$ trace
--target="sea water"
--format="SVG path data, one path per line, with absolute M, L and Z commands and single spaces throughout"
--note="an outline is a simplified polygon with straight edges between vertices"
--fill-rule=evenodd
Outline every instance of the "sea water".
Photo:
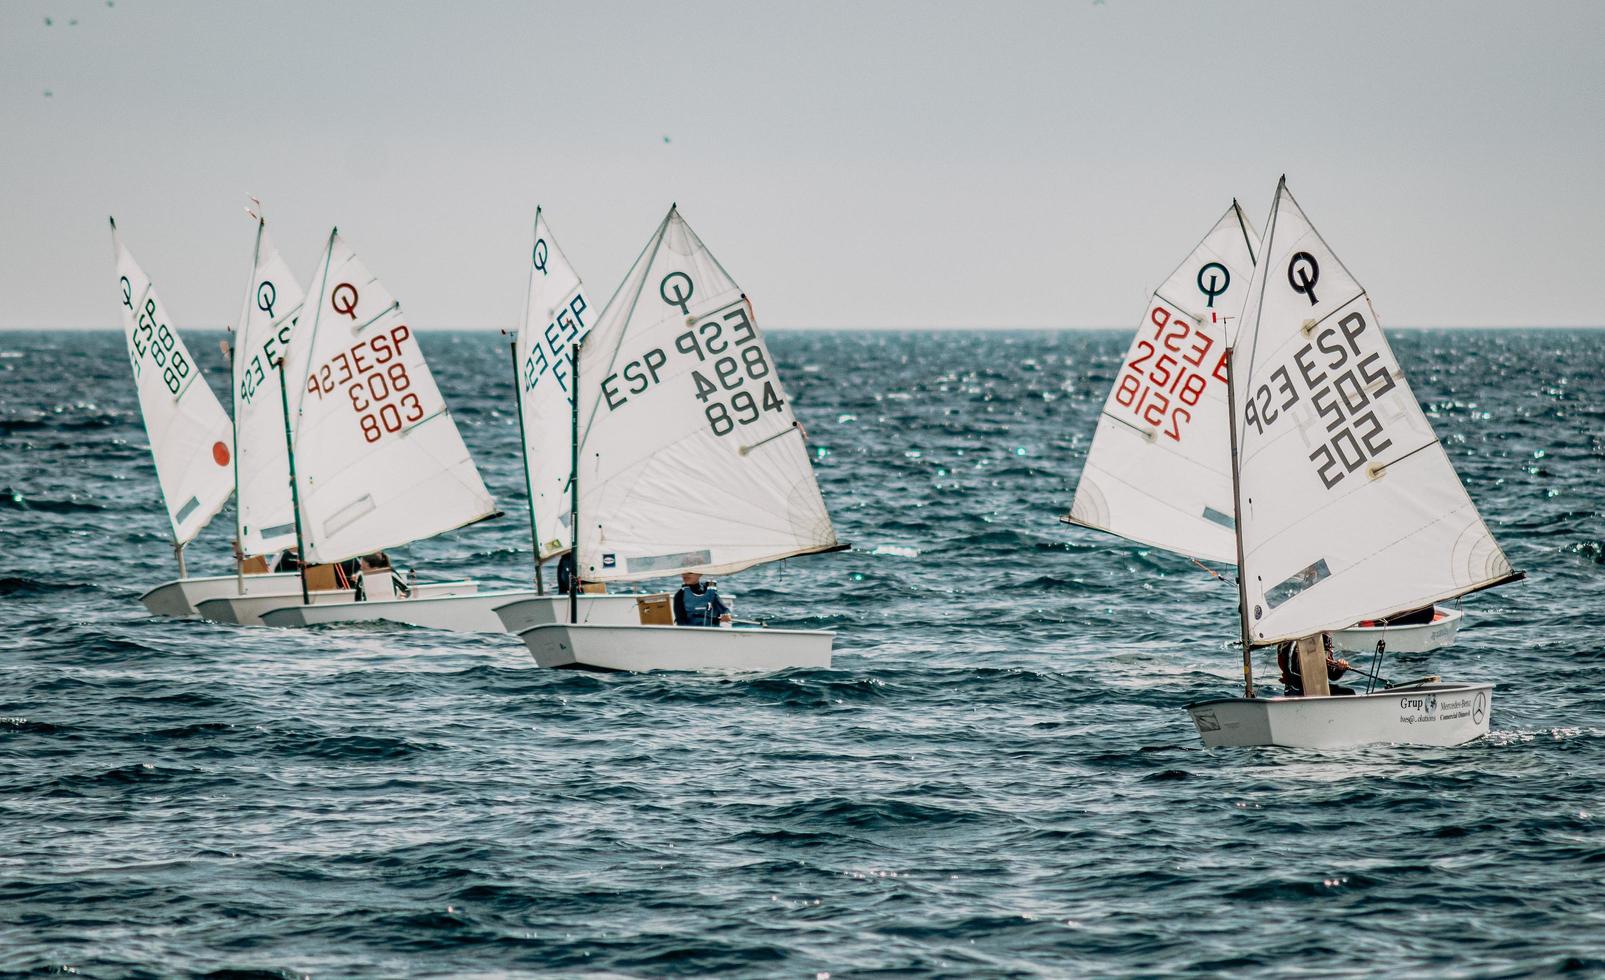
M 1458 644 L 1425 656 L 1389 658 L 1383 672 L 1496 682 L 1491 737 L 1457 749 L 1204 750 L 1181 705 L 1240 689 L 1233 584 L 1186 559 L 1061 523 L 1127 332 L 775 333 L 770 339 L 845 551 L 724 577 L 743 614 L 777 626 L 837 630 L 834 668 L 757 676 L 592 674 L 536 670 L 517 639 L 378 627 L 285 631 L 154 619 L 137 602 L 142 590 L 174 576 L 167 526 L 119 332 L 0 333 L 0 969 L 95 975 L 505 973 L 661 975 L 1038 975 L 1252 971 L 1491 974 L 1605 969 L 1605 521 L 1605 347 L 1593 331 L 1396 331 L 1397 355 L 1469 491 L 1526 581 L 1469 598 Z M 506 345 L 495 333 L 423 332 L 420 338 L 465 439 L 507 517 L 392 552 L 421 575 L 525 585 L 531 568 Z M 188 551 L 191 573 L 229 573 L 229 510 Z M 191 351 L 215 350 L 215 337 L 195 334 Z M 202 363 L 220 393 L 226 370 Z

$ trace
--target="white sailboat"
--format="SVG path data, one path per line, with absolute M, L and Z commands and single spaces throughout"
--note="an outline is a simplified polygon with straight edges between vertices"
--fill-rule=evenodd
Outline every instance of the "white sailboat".
M 1226 353 L 1233 340 L 1261 241 L 1235 199 L 1207 235 L 1153 294 L 1102 411 L 1066 523 L 1097 529 L 1193 558 L 1236 565 Z M 1373 652 L 1380 638 L 1389 650 L 1421 652 L 1452 642 L 1460 621 L 1459 611 L 1437 610 L 1437 621 L 1420 625 L 1354 626 L 1333 635 L 1339 650 Z
M 185 566 L 184 548 L 220 512 L 233 490 L 234 445 L 231 422 L 171 321 L 154 286 L 120 240 L 114 219 L 111 223 L 127 349 L 169 523 L 180 577 L 147 591 L 140 600 L 154 614 L 180 617 L 195 616 L 197 602 L 237 588 L 236 576 L 189 577 Z
M 575 479 L 570 485 L 570 525 L 580 578 L 603 582 L 641 581 L 693 572 L 718 575 L 789 557 L 840 549 L 813 474 L 802 430 L 792 411 L 748 299 L 672 206 L 586 339 L 573 347 Z M 827 631 L 754 629 L 584 622 L 574 595 L 567 622 L 531 626 L 519 633 L 540 666 L 615 670 L 759 670 L 830 665 L 833 634 Z
M 312 291 L 313 307 L 303 310 L 286 355 L 279 363 L 281 418 L 294 419 L 287 436 L 286 465 L 299 553 L 309 565 L 333 564 L 391 548 L 493 517 L 497 512 L 447 409 L 399 303 L 365 267 L 334 230 L 320 260 Z M 290 626 L 396 617 L 378 615 L 395 590 L 388 573 L 368 584 L 367 602 L 355 601 L 350 589 L 312 593 L 303 574 L 300 596 L 223 596 L 198 604 L 202 616 L 227 622 Z M 469 602 L 440 609 L 439 620 L 419 624 L 449 627 L 457 621 L 480 621 L 492 606 Z M 431 596 L 477 593 L 472 582 L 449 582 L 412 589 L 420 613 Z M 254 290 L 260 289 L 261 276 L 253 276 Z
M 511 347 L 535 567 L 536 593 L 506 601 L 495 609 L 496 629 L 516 634 L 537 624 L 562 622 L 568 617 L 569 596 L 545 592 L 541 579 L 541 563 L 569 551 L 569 491 L 573 450 L 571 429 L 572 397 L 569 350 L 587 336 L 598 315 L 578 274 L 553 235 L 541 210 L 537 207 L 527 293 L 520 325 Z M 639 623 L 636 595 L 581 594 L 578 598 L 580 622 L 622 624 Z
M 1366 293 L 1313 228 L 1285 185 L 1279 184 L 1230 364 L 1240 609 L 1246 696 L 1198 702 L 1187 707 L 1206 746 L 1277 745 L 1324 748 L 1380 743 L 1454 745 L 1487 733 L 1493 685 L 1425 682 L 1348 696 L 1320 696 L 1324 675 L 1304 698 L 1256 698 L 1252 678 L 1252 649 L 1296 640 L 1308 679 L 1325 665 L 1316 636 L 1519 579 L 1471 501 L 1399 368 Z

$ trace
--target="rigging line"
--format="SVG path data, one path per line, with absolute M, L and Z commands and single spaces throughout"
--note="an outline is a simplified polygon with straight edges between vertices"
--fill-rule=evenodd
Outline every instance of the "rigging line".
M 1340 269 L 1359 287 L 1361 294 L 1365 294 L 1365 289 L 1347 268 L 1341 259 L 1330 246 L 1299 206 L 1296 199 L 1288 188 L 1287 193 L 1294 206 L 1305 219 L 1306 224 L 1334 261 L 1338 263 Z M 1283 179 L 1285 185 L 1285 175 Z
M 1208 241 L 1215 233 L 1226 216 L 1223 212 L 1222 217 L 1213 225 L 1208 233 L 1196 243 L 1194 247 L 1187 255 L 1155 289 L 1152 295 L 1160 295 L 1159 290 L 1171 279 L 1185 268 L 1193 257 Z
M 329 270 L 332 262 L 332 251 L 338 232 L 337 227 L 331 230 L 324 257 L 325 265 L 319 277 L 319 291 L 314 308 L 314 318 L 311 325 L 311 329 L 304 343 L 297 350 L 304 349 L 307 353 L 305 361 L 308 374 L 313 369 L 312 354 L 316 349 L 316 341 L 321 318 L 322 301 L 327 291 Z M 294 435 L 298 440 L 300 424 L 304 415 L 304 398 L 300 396 L 300 391 L 305 388 L 306 375 L 302 375 L 297 381 L 298 401 L 296 408 Z M 292 345 L 299 337 L 299 331 L 292 339 Z M 281 359 L 285 359 L 288 368 L 287 350 Z M 293 439 L 290 449 L 293 453 Z
M 1264 295 L 1269 275 L 1268 270 L 1257 263 L 1255 267 L 1259 282 L 1259 297 L 1255 305 L 1254 324 L 1254 333 L 1249 351 L 1248 367 L 1251 369 L 1254 363 L 1261 329 Z M 1268 256 L 1272 254 L 1277 220 L 1282 194 L 1286 187 L 1284 174 L 1279 182 L 1271 213 L 1268 219 L 1266 238 L 1262 243 L 1262 254 Z M 1252 392 L 1253 377 L 1250 370 L 1243 373 L 1242 387 L 1245 392 Z M 1241 323 L 1238 337 L 1234 349 L 1241 349 Z M 1229 375 L 1232 384 L 1236 384 L 1235 371 Z
M 1191 561 L 1200 568 L 1207 572 L 1218 580 L 1224 581 L 1224 578 L 1216 571 L 1195 558 L 1188 556 Z
M 1248 232 L 1246 219 L 1238 202 L 1234 197 L 1232 204 L 1232 209 L 1236 216 L 1239 227 L 1249 252 L 1251 263 L 1257 266 L 1258 262 L 1251 239 Z

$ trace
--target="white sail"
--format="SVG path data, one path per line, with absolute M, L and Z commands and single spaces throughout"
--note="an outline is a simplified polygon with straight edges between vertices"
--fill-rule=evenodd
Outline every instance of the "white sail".
M 610 581 L 661 577 L 687 570 L 719 574 L 794 555 L 833 549 L 837 540 L 812 472 L 805 443 L 747 298 L 672 207 L 586 340 L 580 357 L 579 568 L 584 579 Z
M 515 341 L 528 483 L 539 558 L 544 559 L 569 548 L 569 485 L 572 451 L 570 352 L 573 344 L 586 336 L 599 311 L 592 307 L 580 279 L 558 245 L 538 207 L 536 214 L 528 291 L 523 318 Z
M 286 376 L 292 383 L 295 472 L 307 558 L 313 562 L 335 562 L 425 538 L 493 516 L 496 509 L 449 413 L 400 305 L 334 231 L 317 267 L 290 349 Z
M 140 404 L 175 542 L 181 546 L 194 538 L 223 507 L 234 488 L 231 424 L 217 397 L 202 378 L 200 369 L 175 329 L 151 282 L 121 242 L 113 221 L 112 228 L 128 353 L 139 394 Z
M 304 292 L 265 230 L 265 222 L 259 217 L 252 273 L 236 328 L 233 362 L 238 531 L 244 554 L 265 556 L 296 545 L 285 433 L 284 401 L 275 365 L 288 351 L 292 332 L 304 300 Z
M 1398 366 L 1365 292 L 1319 236 L 1285 186 L 1279 184 L 1235 350 L 1232 369 L 1240 453 L 1240 517 L 1244 547 L 1244 586 L 1252 641 L 1261 645 L 1342 627 L 1465 594 L 1512 577 L 1511 566 L 1472 503 Z
M 1153 295 L 1103 409 L 1067 521 L 1108 531 L 1129 539 L 1197 558 L 1232 564 L 1237 562 L 1231 475 L 1226 351 L 1231 343 L 1252 272 L 1258 239 L 1235 201 L 1210 232 Z

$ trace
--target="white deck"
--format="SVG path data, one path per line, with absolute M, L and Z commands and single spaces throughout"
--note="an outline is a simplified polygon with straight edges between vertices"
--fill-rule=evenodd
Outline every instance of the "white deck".
M 711 627 L 573 624 L 562 623 L 533 626 L 519 634 L 539 666 L 616 671 L 676 670 L 683 671 L 770 671 L 793 667 L 830 667 L 834 633 L 825 631 L 742 629 Z
M 1493 689 L 1492 684 L 1422 684 L 1389 689 L 1366 695 L 1314 697 L 1228 698 L 1197 702 L 1186 707 L 1206 747 L 1243 746 L 1280 746 L 1321 749 L 1339 749 L 1371 744 L 1448 746 L 1464 744 L 1488 733 Z
M 569 622 L 569 597 L 565 594 L 550 593 L 507 602 L 494 610 L 505 632 L 517 635 L 534 626 Z M 578 618 L 581 623 L 603 625 L 639 625 L 640 621 L 636 600 L 647 598 L 667 598 L 671 593 L 635 594 L 599 594 L 581 594 L 578 598 Z
M 185 618 L 197 617 L 197 604 L 208 599 L 241 594 L 241 577 L 235 574 L 220 576 L 210 576 L 183 578 L 162 583 L 143 594 L 140 600 L 150 612 L 157 615 Z M 299 574 L 291 572 L 243 576 L 244 595 L 299 595 Z
M 460 632 L 506 632 L 497 614 L 497 607 L 536 597 L 534 590 L 500 590 L 462 594 L 418 596 L 410 598 L 301 606 L 298 593 L 295 605 L 281 606 L 261 613 L 262 624 L 272 627 L 301 627 L 344 623 L 387 622 Z
M 239 596 L 231 594 L 198 602 L 195 609 L 202 618 L 212 621 L 240 625 L 263 625 L 262 614 L 291 605 L 299 607 L 302 603 L 298 575 L 294 590 L 288 594 L 275 594 Z M 458 580 L 445 582 L 418 583 L 414 593 L 420 597 L 469 594 L 477 592 L 478 584 L 470 580 Z M 309 593 L 313 605 L 355 605 L 354 590 L 328 590 Z

